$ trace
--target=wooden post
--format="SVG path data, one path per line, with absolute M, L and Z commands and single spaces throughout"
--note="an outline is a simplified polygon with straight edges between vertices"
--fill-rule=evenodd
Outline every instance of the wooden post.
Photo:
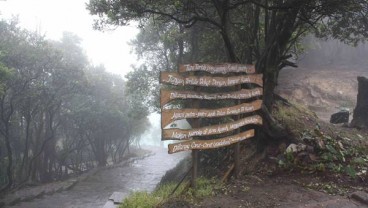
M 234 147 L 234 175 L 236 179 L 239 175 L 240 169 L 240 142 L 237 142 Z
M 198 151 L 200 150 L 192 150 L 192 171 L 191 186 L 194 190 L 196 187 L 196 181 L 198 173 L 198 166 L 199 156 Z M 192 128 L 199 128 L 200 126 L 200 121 L 199 119 L 195 119 L 192 124 Z M 195 100 L 192 106 L 195 108 L 199 108 L 200 104 L 200 102 L 199 100 Z M 198 87 L 194 87 L 194 91 L 198 91 Z M 191 72 L 192 75 L 195 73 Z
M 234 174 L 235 178 L 238 178 L 240 170 L 240 142 L 237 142 L 234 146 Z M 238 85 L 237 88 L 237 90 L 241 90 L 241 85 Z M 241 132 L 240 127 L 237 131 L 238 135 Z M 241 117 L 239 114 L 237 117 L 238 121 Z M 238 99 L 237 104 L 239 104 L 242 102 L 239 100 Z
M 200 150 L 192 150 L 192 175 L 191 182 L 191 186 L 194 190 L 196 187 L 196 181 L 198 170 L 198 158 L 199 160 L 198 155 L 198 151 Z

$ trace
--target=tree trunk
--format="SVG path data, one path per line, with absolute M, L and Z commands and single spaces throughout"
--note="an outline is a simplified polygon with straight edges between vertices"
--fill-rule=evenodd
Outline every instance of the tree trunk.
M 360 128 L 368 128 L 368 79 L 364 77 L 359 77 L 357 78 L 358 82 L 358 88 L 357 103 L 353 113 L 353 119 L 351 123 L 352 128 L 353 127 Z
M 1 120 L 0 124 L 4 125 L 2 126 L 4 127 L 0 129 L 0 134 L 4 137 L 5 141 L 5 145 L 7 152 L 7 158 L 8 164 L 7 162 L 6 172 L 8 180 L 7 184 L 3 187 L 0 187 L 0 192 L 2 192 L 8 190 L 12 187 L 14 181 L 13 170 L 13 153 L 11 143 L 11 136 L 10 132 L 11 122 L 11 118 L 14 112 L 14 108 L 12 102 L 13 101 L 10 101 L 9 108 L 9 112 L 5 114 L 4 105 L 4 97 L 2 98 L 1 107 Z
M 7 152 L 8 161 L 7 168 L 7 172 L 8 182 L 7 184 L 1 191 L 10 189 L 13 184 L 13 155 L 11 146 L 10 141 L 10 137 L 8 128 L 9 128 L 7 124 L 6 126 L 6 130 L 5 141 Z
M 277 77 L 277 73 L 276 75 L 275 71 L 272 71 L 264 73 L 264 84 L 263 88 L 264 88 L 263 100 L 264 104 L 271 113 L 273 109 L 272 106 L 274 102 L 274 91 L 276 87 L 277 83 L 276 84 Z

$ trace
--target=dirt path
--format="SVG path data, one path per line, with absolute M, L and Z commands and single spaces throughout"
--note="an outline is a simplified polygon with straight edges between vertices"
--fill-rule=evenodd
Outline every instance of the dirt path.
M 356 197 L 352 197 L 336 195 L 330 195 L 321 191 L 317 191 L 307 188 L 306 186 L 316 180 L 306 176 L 301 180 L 294 176 L 283 175 L 274 178 L 270 177 L 261 177 L 249 175 L 239 180 L 234 180 L 221 191 L 219 195 L 207 199 L 194 207 L 210 208 L 211 207 L 232 208 L 236 207 L 263 208 L 279 207 L 280 208 L 359 208 L 368 207 L 368 193 L 363 191 L 356 191 L 354 192 L 360 196 Z M 366 200 L 366 203 L 359 202 L 359 199 Z

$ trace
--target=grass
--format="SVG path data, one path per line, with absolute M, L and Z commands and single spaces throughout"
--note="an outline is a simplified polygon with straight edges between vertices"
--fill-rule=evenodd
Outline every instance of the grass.
M 162 198 L 156 197 L 152 194 L 150 194 L 146 192 L 136 192 L 132 194 L 127 198 L 123 201 L 123 203 L 118 207 L 123 208 L 131 208 L 150 208 L 155 207 L 160 203 L 161 199 Z
M 217 180 L 213 179 L 202 178 L 198 178 L 196 182 L 197 182 L 197 189 L 191 189 L 193 188 L 186 189 L 186 184 L 181 184 L 174 194 L 171 194 L 177 184 L 171 183 L 159 186 L 154 192 L 150 193 L 144 191 L 142 192 L 135 192 L 128 196 L 118 208 L 147 208 L 158 207 L 168 201 L 173 201 L 177 200 L 184 201 L 191 203 L 206 197 L 213 196 L 216 190 L 220 189 L 222 186 Z
M 292 134 L 295 137 L 299 136 L 300 132 L 301 132 L 306 128 L 313 126 L 317 123 L 317 117 L 315 113 L 307 108 L 307 107 L 301 104 L 292 102 L 290 106 L 287 106 L 283 104 L 278 102 L 277 104 L 276 102 L 276 108 L 273 112 L 273 114 L 274 118 L 280 122 L 283 126 L 287 128 L 288 132 Z

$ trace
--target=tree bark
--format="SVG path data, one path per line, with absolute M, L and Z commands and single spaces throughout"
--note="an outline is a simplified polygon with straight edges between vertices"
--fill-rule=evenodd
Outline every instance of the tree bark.
M 8 159 L 7 170 L 8 183 L 7 184 L 1 191 L 10 189 L 13 184 L 13 155 L 11 146 L 10 141 L 9 128 L 7 124 L 6 126 L 6 135 L 4 136 L 5 140 L 5 147 L 6 145 Z
M 359 128 L 368 128 L 368 79 L 365 77 L 359 77 L 357 78 L 358 82 L 358 88 L 357 103 L 353 113 L 353 118 L 351 124 L 352 127 Z
M 10 99 L 8 112 L 6 112 L 4 105 L 5 101 L 5 97 L 2 97 L 1 101 L 2 101 L 0 106 L 1 112 L 1 121 L 0 123 L 5 127 L 0 129 L 0 134 L 4 136 L 5 141 L 5 145 L 7 152 L 8 161 L 6 169 L 6 172 L 8 180 L 7 184 L 3 187 L 0 188 L 0 192 L 6 191 L 10 189 L 12 186 L 14 181 L 13 172 L 13 151 L 12 151 L 10 130 L 11 124 L 11 118 L 14 112 L 13 99 Z

